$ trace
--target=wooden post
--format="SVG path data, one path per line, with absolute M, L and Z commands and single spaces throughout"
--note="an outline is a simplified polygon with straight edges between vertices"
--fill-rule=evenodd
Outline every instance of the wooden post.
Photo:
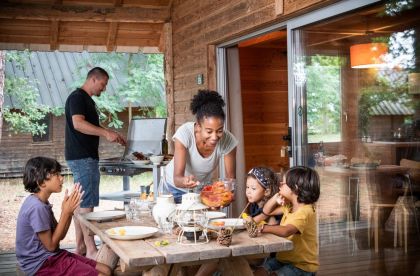
M 4 95 L 4 83 L 5 73 L 4 75 L 5 69 L 5 51 L 0 51 L 0 140 L 1 142 L 2 134 L 3 115 L 3 111 Z
M 217 88 L 217 78 L 216 73 L 217 75 L 216 62 L 216 49 L 215 45 L 208 45 L 207 50 L 207 77 L 208 83 L 207 85 L 208 89 L 212 90 L 216 90 Z
M 163 48 L 165 64 L 164 63 L 165 84 L 167 107 L 167 115 L 168 113 L 166 137 L 168 141 L 168 152 L 173 154 L 174 148 L 173 142 L 171 138 L 175 131 L 175 120 L 174 97 L 173 70 L 173 61 L 172 38 L 172 23 L 165 23 L 163 27 L 162 36 L 162 48 Z

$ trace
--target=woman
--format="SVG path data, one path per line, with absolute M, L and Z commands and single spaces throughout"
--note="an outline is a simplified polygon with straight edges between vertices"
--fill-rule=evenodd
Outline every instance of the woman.
M 176 202 L 180 203 L 182 195 L 195 187 L 199 184 L 211 181 L 213 171 L 218 166 L 220 158 L 224 157 L 225 174 L 227 178 L 235 178 L 236 164 L 236 147 L 238 143 L 237 139 L 228 131 L 224 129 L 225 114 L 223 110 L 224 102 L 222 98 L 217 92 L 208 90 L 199 90 L 198 94 L 193 97 L 190 106 L 191 113 L 196 117 L 196 122 L 188 122 L 180 126 L 173 137 L 175 145 L 174 158 L 167 166 L 166 171 L 166 180 L 169 190 L 174 196 Z

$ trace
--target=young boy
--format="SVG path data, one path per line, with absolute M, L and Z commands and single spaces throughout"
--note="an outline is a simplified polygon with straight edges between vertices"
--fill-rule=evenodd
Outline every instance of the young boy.
M 258 269 L 254 275 L 267 275 L 272 272 L 278 275 L 314 275 L 318 269 L 319 265 L 318 260 L 317 225 L 316 214 L 314 204 L 318 199 L 320 194 L 320 186 L 319 177 L 316 171 L 306 167 L 293 167 L 287 171 L 285 177 L 281 183 L 279 193 L 273 196 L 263 207 L 263 215 L 270 216 L 277 214 L 284 214 L 279 225 L 262 225 L 260 229 L 260 233 L 271 233 L 288 239 L 293 242 L 294 248 L 292 251 L 282 252 L 278 252 L 275 257 L 267 259 L 262 268 Z
M 31 193 L 25 200 L 21 207 L 17 220 L 16 239 L 16 254 L 19 266 L 27 275 L 98 275 L 111 275 L 111 271 L 109 267 L 90 259 L 80 256 L 59 248 L 59 243 L 65 236 L 69 228 L 74 210 L 79 206 L 83 193 L 78 183 L 69 195 L 67 189 L 62 203 L 60 220 L 57 222 L 52 211 L 52 205 L 49 204 L 48 200 L 51 194 L 61 192 L 63 183 L 63 178 L 61 175 L 61 165 L 54 159 L 43 157 L 36 157 L 29 160 L 25 167 L 23 181 L 25 190 Z

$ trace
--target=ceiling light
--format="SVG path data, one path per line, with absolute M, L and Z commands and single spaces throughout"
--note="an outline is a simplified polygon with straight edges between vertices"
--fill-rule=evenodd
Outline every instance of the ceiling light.
M 388 64 L 383 60 L 388 51 L 388 47 L 386 43 L 367 43 L 365 44 L 357 44 L 350 47 L 350 60 L 352 68 L 384 68 Z

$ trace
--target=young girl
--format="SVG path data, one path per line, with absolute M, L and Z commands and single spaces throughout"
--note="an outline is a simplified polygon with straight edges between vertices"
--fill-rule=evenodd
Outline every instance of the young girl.
M 262 268 L 256 271 L 254 275 L 268 275 L 268 273 L 274 272 L 278 275 L 314 275 L 319 266 L 318 259 L 318 251 L 316 219 L 316 213 L 314 203 L 318 200 L 320 193 L 320 186 L 319 177 L 316 171 L 306 167 L 293 167 L 287 171 L 283 180 L 280 184 L 280 191 L 269 200 L 263 208 L 263 213 L 268 215 L 283 214 L 280 224 L 275 226 L 265 225 L 260 226 L 260 233 L 271 233 L 288 239 L 293 242 L 294 250 L 285 252 L 278 252 L 275 257 L 267 259 Z
M 248 212 L 249 216 L 257 223 L 258 223 L 268 218 L 262 213 L 264 204 L 278 192 L 278 182 L 276 174 L 271 169 L 264 167 L 254 167 L 248 172 L 246 182 L 246 195 L 249 203 Z M 275 217 L 270 216 L 268 220 L 268 224 L 278 224 Z M 276 216 L 278 220 L 280 218 Z
M 61 176 L 61 166 L 56 160 L 44 157 L 36 157 L 29 160 L 25 167 L 23 181 L 25 190 L 31 193 L 25 200 L 21 207 L 17 220 L 16 237 L 16 254 L 19 266 L 27 275 L 111 275 L 111 271 L 109 267 L 90 259 L 59 249 L 59 243 L 65 236 L 68 230 L 74 210 L 80 205 L 82 195 L 81 188 L 77 183 L 73 191 L 69 195 L 67 189 L 62 203 L 60 220 L 57 222 L 52 211 L 52 206 L 48 201 L 51 194 L 61 192 L 63 183 L 63 176 Z

